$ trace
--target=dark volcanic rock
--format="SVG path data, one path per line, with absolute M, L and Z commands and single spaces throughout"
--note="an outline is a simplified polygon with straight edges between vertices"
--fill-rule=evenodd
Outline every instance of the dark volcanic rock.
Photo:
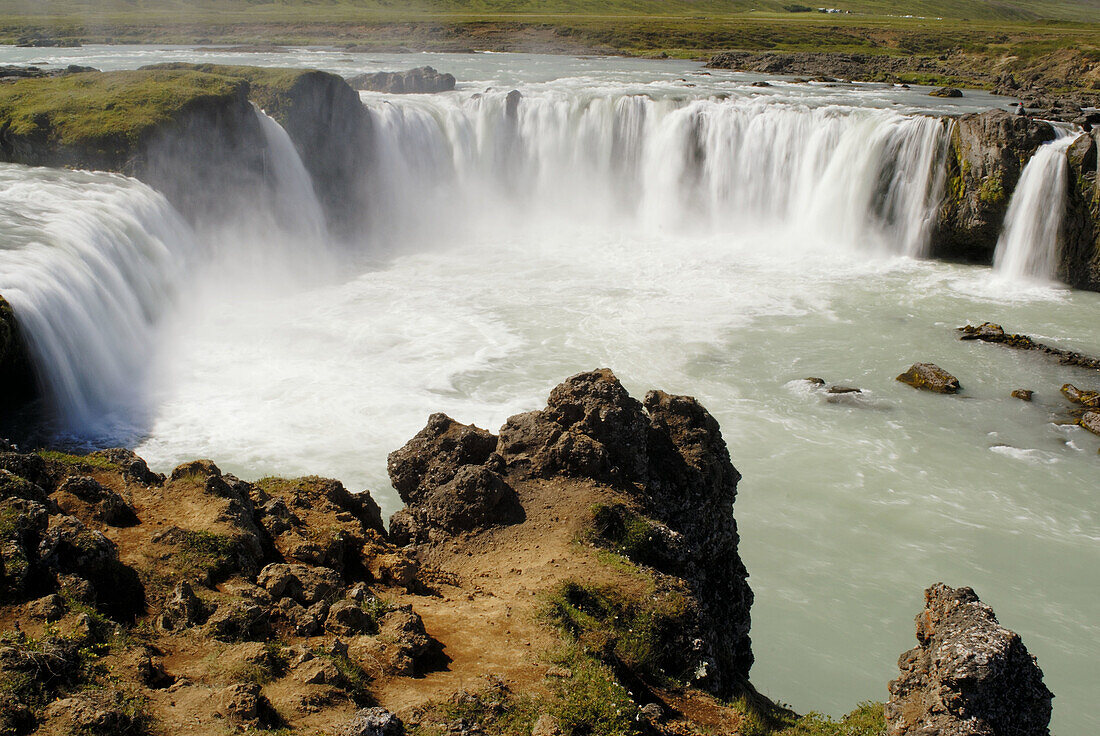
M 453 479 L 461 467 L 486 464 L 497 445 L 497 438 L 487 431 L 472 425 L 462 425 L 442 413 L 430 415 L 427 426 L 403 447 L 388 456 L 388 471 L 394 487 L 406 503 L 415 503 L 432 489 Z
M 400 72 L 384 72 L 361 74 L 349 79 L 348 82 L 354 89 L 395 94 L 420 94 L 450 91 L 455 88 L 456 80 L 453 75 L 439 72 L 430 66 L 427 66 Z
M 137 523 L 137 517 L 132 507 L 116 492 L 102 485 L 93 478 L 85 476 L 71 476 L 63 481 L 53 495 L 59 509 L 65 514 L 75 514 L 82 509 L 89 509 L 93 518 L 106 524 L 114 526 L 128 526 Z
M 945 394 L 953 394 L 958 392 L 961 388 L 958 380 L 953 376 L 936 365 L 931 363 L 916 363 L 905 372 L 896 377 L 897 380 L 915 388 Z
M 434 531 L 449 533 L 480 530 L 497 524 L 515 523 L 523 520 L 523 510 L 514 491 L 501 475 L 502 461 L 493 451 L 498 439 L 486 431 L 470 425 L 463 425 L 442 414 L 434 414 L 429 419 L 428 425 L 402 448 L 390 454 L 388 464 L 391 480 L 408 507 L 392 515 L 390 532 L 392 540 L 399 545 L 428 540 Z
M 1052 347 L 1036 341 L 1027 335 L 1008 333 L 999 325 L 987 322 L 978 326 L 966 325 L 956 329 L 960 334 L 960 340 L 967 341 L 975 340 L 999 344 L 1016 349 L 1037 351 L 1056 359 L 1063 365 L 1071 365 L 1100 370 L 1100 359 L 1092 357 L 1073 351 Z
M 890 684 L 890 698 L 885 708 L 889 736 L 1047 736 L 1053 696 L 1043 683 L 1041 671 L 1017 634 L 1000 626 L 990 606 L 983 604 L 971 588 L 952 589 L 940 583 L 925 591 L 926 607 L 916 618 L 917 647 L 901 655 L 899 660 L 900 676 Z
M 1100 129 L 1078 136 L 1067 152 L 1068 171 L 1067 194 L 1067 205 L 1062 234 L 1063 245 L 1058 270 L 1058 277 L 1070 285 L 1079 288 L 1100 291 L 1100 181 L 1097 174 L 1098 150 L 1100 146 Z
M 962 91 L 956 88 L 946 87 L 935 89 L 928 94 L 931 96 L 945 98 L 959 98 L 963 97 Z
M 510 418 L 500 432 L 500 452 L 507 460 L 510 469 L 522 469 L 534 475 L 545 477 L 560 474 L 624 483 L 645 482 L 648 467 L 646 444 L 648 421 L 639 402 L 630 396 L 611 372 L 605 369 L 574 376 L 552 390 L 545 410 L 517 415 Z
M 753 660 L 749 636 L 750 610 L 753 598 L 737 548 L 739 540 L 732 508 L 740 475 L 732 464 L 716 420 L 694 398 L 650 391 L 643 405 L 631 397 L 609 369 L 575 375 L 552 391 L 546 409 L 511 417 L 501 431 L 499 450 L 511 473 L 540 477 L 562 475 L 608 482 L 634 497 L 651 518 L 658 520 L 660 548 L 648 562 L 661 572 L 685 579 L 699 604 L 693 624 L 680 633 L 686 640 L 675 666 L 698 684 L 721 695 L 736 692 L 746 679 Z
M 1010 197 L 1026 164 L 1039 146 L 1055 137 L 1054 129 L 1049 123 L 996 110 L 965 115 L 953 121 L 945 196 L 932 242 L 932 256 L 940 258 L 990 264 L 1003 223 Z
M 31 360 L 10 304 L 0 294 L 0 410 L 15 408 L 36 398 L 38 393 Z

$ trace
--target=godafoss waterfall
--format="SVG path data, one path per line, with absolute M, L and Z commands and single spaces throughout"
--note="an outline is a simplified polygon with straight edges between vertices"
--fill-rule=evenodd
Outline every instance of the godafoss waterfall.
M 742 554 L 754 593 L 752 683 L 799 709 L 838 714 L 859 700 L 883 700 L 926 584 L 972 585 L 1036 655 L 1054 694 L 1054 733 L 1085 736 L 1100 727 L 1093 703 L 1100 654 L 1098 440 L 1067 417 L 1062 384 L 1096 389 L 1097 373 L 1034 353 L 957 339 L 956 327 L 988 321 L 1085 354 L 1100 353 L 1100 293 L 1066 287 L 1066 222 L 1075 218 L 1067 153 L 1083 131 L 1051 128 L 1014 165 L 1017 182 L 961 194 L 975 170 L 1004 154 L 975 152 L 979 136 L 1041 123 L 1006 114 L 976 134 L 954 118 L 1007 105 L 981 92 L 948 102 L 896 87 L 802 82 L 704 70 L 690 63 L 477 54 L 426 57 L 460 79 L 456 91 L 433 95 L 363 94 L 354 133 L 317 132 L 291 113 L 250 111 L 239 130 L 258 130 L 255 185 L 237 185 L 238 166 L 174 186 L 169 158 L 120 174 L 0 164 L 0 288 L 21 326 L 52 418 L 47 435 L 78 447 L 130 446 L 160 472 L 192 457 L 208 457 L 238 476 L 323 474 L 372 492 L 387 514 L 402 506 L 387 477 L 386 458 L 438 411 L 485 428 L 537 406 L 560 378 L 597 366 L 610 366 L 635 396 L 651 385 L 696 396 L 715 414 L 742 479 L 737 504 Z M 5 63 L 87 64 L 109 71 L 168 61 L 320 68 L 347 77 L 370 69 L 411 67 L 407 57 L 364 58 L 317 50 L 274 55 L 92 47 L 0 50 Z M 893 378 L 917 361 L 935 362 L 958 377 L 965 390 L 957 397 L 914 391 Z M 976 234 L 993 228 L 982 263 L 974 264 Z M 808 377 L 861 391 L 832 393 Z M 1009 397 L 1016 388 L 1036 391 L 1031 403 Z

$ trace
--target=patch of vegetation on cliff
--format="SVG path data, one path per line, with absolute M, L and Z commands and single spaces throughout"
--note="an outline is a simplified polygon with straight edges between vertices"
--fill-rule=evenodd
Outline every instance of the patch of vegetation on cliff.
M 591 534 L 593 542 L 627 558 L 631 561 L 643 565 L 652 565 L 656 560 L 663 541 L 659 535 L 653 522 L 624 504 L 598 504 L 592 508 Z
M 27 79 L 0 86 L 0 125 L 7 138 L 11 136 L 51 142 L 62 147 L 88 147 L 108 151 L 127 148 L 140 141 L 153 130 L 170 122 L 184 109 L 239 94 L 239 82 L 227 77 L 188 71 L 159 70 L 149 71 L 89 72 L 50 78 Z
M 249 99 L 259 107 L 278 119 L 280 112 L 293 105 L 295 100 L 292 92 L 297 84 L 304 79 L 318 74 L 316 70 L 302 69 L 272 68 L 230 65 L 178 63 L 173 62 L 144 68 L 150 71 L 187 71 L 223 77 L 229 79 L 245 81 L 249 84 Z
M 684 620 L 691 614 L 686 596 L 674 591 L 659 591 L 651 589 L 639 595 L 633 595 L 611 586 L 603 587 L 588 586 L 568 580 L 548 600 L 546 618 L 563 631 L 585 651 L 608 662 L 624 665 L 634 673 L 660 680 L 678 677 L 687 673 L 667 672 L 665 650 L 675 638 L 675 633 L 684 628 Z
M 411 736 L 441 736 L 453 732 L 455 724 L 462 724 L 464 730 L 481 732 L 489 736 L 530 736 L 541 717 L 549 717 L 563 736 L 638 736 L 637 707 L 624 687 L 609 668 L 573 645 L 566 645 L 548 654 L 548 660 L 555 667 L 548 679 L 548 692 L 515 693 L 498 680 L 473 692 L 461 691 L 447 701 L 433 703 L 421 708 L 409 730 Z
M 103 457 L 91 455 L 79 455 L 53 450 L 40 450 L 37 454 L 48 463 L 58 464 L 67 469 L 80 470 L 84 471 L 93 470 L 116 471 L 120 469 L 119 465 Z
M 176 536 L 178 550 L 172 559 L 172 565 L 180 576 L 189 580 L 196 580 L 205 584 L 215 579 L 231 568 L 239 547 L 237 540 L 233 536 L 206 531 L 180 530 Z
M 978 189 L 978 197 L 981 202 L 988 205 L 995 205 L 1003 202 L 1006 198 L 1006 193 L 1004 188 L 1002 174 L 998 173 L 983 180 Z

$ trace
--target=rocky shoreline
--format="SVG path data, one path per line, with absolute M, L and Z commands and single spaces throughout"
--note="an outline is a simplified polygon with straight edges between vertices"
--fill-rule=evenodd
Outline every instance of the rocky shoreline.
M 1100 93 L 1090 81 L 1100 79 L 1100 67 L 1095 62 L 1064 52 L 1046 57 L 1038 63 L 1027 64 L 1015 59 L 1007 59 L 1001 64 L 991 64 L 988 58 L 973 58 L 961 52 L 933 56 L 914 54 L 901 56 L 832 52 L 777 52 L 729 51 L 714 55 L 707 63 L 708 68 L 733 70 L 837 81 L 875 82 L 892 84 L 923 83 L 939 86 L 949 83 L 955 86 L 972 87 L 975 82 L 997 94 L 1021 99 L 1023 111 L 1035 117 L 1072 123 L 1088 128 L 1100 123 Z M 1058 92 L 1074 81 L 1076 89 L 1066 92 Z M 956 88 L 950 96 L 964 96 Z
M 607 369 L 574 375 L 552 391 L 545 409 L 512 417 L 497 435 L 439 414 L 389 460 L 390 478 L 406 503 L 386 527 L 369 493 L 351 494 L 337 481 L 318 478 L 238 480 L 205 459 L 183 464 L 164 477 L 126 449 L 83 455 L 0 447 L 0 680 L 0 734 L 223 734 L 227 732 L 392 736 L 466 733 L 503 736 L 628 736 L 720 733 L 870 736 L 874 734 L 1047 734 L 1051 698 L 1034 659 L 969 588 L 931 587 L 917 622 L 918 648 L 902 654 L 887 704 L 863 704 L 839 724 L 815 715 L 800 717 L 756 694 L 749 681 L 751 596 L 733 512 L 739 478 L 715 420 L 694 398 L 651 391 L 639 403 Z

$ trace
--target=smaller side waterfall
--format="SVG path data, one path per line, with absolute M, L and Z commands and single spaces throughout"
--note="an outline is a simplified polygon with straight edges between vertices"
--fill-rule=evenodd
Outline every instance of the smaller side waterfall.
M 1060 250 L 1060 233 L 1065 211 L 1066 167 L 1066 151 L 1075 139 L 1073 132 L 1059 130 L 1059 137 L 1039 147 L 1025 168 L 1010 201 L 1003 230 L 996 247 L 994 258 L 994 273 L 1016 280 L 1051 280 L 1055 278 Z
M 266 161 L 268 178 L 273 181 L 275 214 L 283 230 L 298 236 L 318 240 L 324 237 L 326 229 L 324 212 L 315 191 L 311 177 L 288 133 L 272 118 L 257 107 L 256 111 L 267 147 Z

